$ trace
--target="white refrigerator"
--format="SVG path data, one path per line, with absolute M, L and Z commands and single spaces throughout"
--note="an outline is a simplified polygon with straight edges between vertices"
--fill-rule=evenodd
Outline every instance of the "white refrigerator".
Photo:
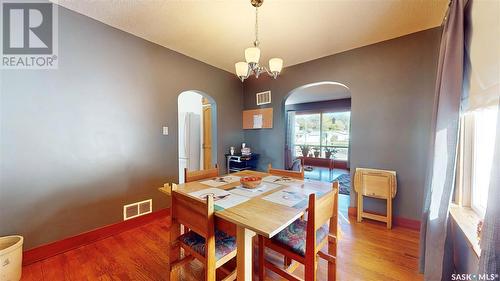
M 201 126 L 200 122 L 201 120 L 200 115 L 192 112 L 180 112 L 179 115 L 179 183 L 184 183 L 184 168 L 188 168 L 188 170 L 200 170 L 201 140 Z

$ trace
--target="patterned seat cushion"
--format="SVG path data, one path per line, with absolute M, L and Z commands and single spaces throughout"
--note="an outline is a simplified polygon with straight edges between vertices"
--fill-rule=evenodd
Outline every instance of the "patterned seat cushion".
M 281 244 L 292 251 L 302 256 L 305 256 L 306 240 L 306 231 L 307 221 L 300 219 L 298 219 L 291 224 L 286 228 L 277 234 L 272 238 L 273 241 Z M 317 230 L 316 235 L 316 243 L 318 244 L 328 235 L 329 231 L 328 226 L 325 224 Z
M 216 240 L 215 251 L 216 261 L 223 257 L 235 250 L 236 250 L 236 241 L 235 237 L 229 235 L 222 231 L 216 230 L 215 233 Z M 189 231 L 179 237 L 179 240 L 190 247 L 196 252 L 205 257 L 205 238 L 192 231 Z

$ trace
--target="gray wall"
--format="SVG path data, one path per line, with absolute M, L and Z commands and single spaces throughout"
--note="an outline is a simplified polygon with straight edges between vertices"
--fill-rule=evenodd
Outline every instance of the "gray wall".
M 177 97 L 183 90 L 197 90 L 207 93 L 216 101 L 218 112 L 218 135 L 225 136 L 218 139 L 218 162 L 224 166 L 223 154 L 227 147 L 239 145 L 244 140 L 241 128 L 242 84 L 234 75 L 174 52 L 60 7 L 59 12 L 59 69 L 27 71 L 19 70 L 1 70 L 1 120 L 0 235 L 20 234 L 25 236 L 25 249 L 120 221 L 124 204 L 152 198 L 155 211 L 165 206 L 164 199 L 157 190 L 163 183 L 176 181 L 178 173 L 177 148 Z M 162 136 L 163 125 L 169 125 L 170 136 Z
M 439 27 L 312 61 L 286 68 L 277 80 L 264 77 L 246 80 L 244 87 L 244 105 L 246 109 L 256 108 L 255 93 L 271 89 L 274 112 L 274 120 L 273 129 L 245 130 L 245 140 L 254 151 L 261 154 L 260 169 L 264 169 L 268 162 L 277 167 L 283 167 L 284 157 L 285 126 L 284 121 L 284 102 L 287 95 L 297 87 L 314 82 L 329 81 L 339 82 L 349 87 L 352 95 L 351 138 L 351 169 L 358 167 L 365 167 L 396 170 L 398 174 L 398 193 L 394 203 L 394 215 L 412 219 L 420 219 L 423 197 L 426 160 L 428 148 L 439 43 L 441 31 Z M 367 202 L 367 208 L 376 211 L 384 211 L 383 205 L 374 200 Z

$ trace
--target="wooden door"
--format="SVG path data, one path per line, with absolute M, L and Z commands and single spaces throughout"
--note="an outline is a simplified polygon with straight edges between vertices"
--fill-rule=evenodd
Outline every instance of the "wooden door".
M 211 118 L 211 106 L 205 98 L 203 100 L 203 147 L 202 145 L 203 151 L 203 159 L 204 165 L 203 169 L 210 169 L 212 161 L 211 162 L 212 146 L 212 138 L 211 131 L 212 133 Z

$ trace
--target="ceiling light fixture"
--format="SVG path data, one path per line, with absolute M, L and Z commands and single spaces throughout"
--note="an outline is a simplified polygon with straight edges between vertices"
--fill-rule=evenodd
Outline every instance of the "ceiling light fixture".
M 254 47 L 250 47 L 245 50 L 245 58 L 246 62 L 239 62 L 235 64 L 236 74 L 242 82 L 246 79 L 251 75 L 254 74 L 257 79 L 261 73 L 266 73 L 275 79 L 277 78 L 281 71 L 283 66 L 283 60 L 280 58 L 271 58 L 269 61 L 269 70 L 264 66 L 259 66 L 260 53 L 258 35 L 258 8 L 262 5 L 264 0 L 251 0 L 251 4 L 256 8 L 255 19 L 255 36 Z

